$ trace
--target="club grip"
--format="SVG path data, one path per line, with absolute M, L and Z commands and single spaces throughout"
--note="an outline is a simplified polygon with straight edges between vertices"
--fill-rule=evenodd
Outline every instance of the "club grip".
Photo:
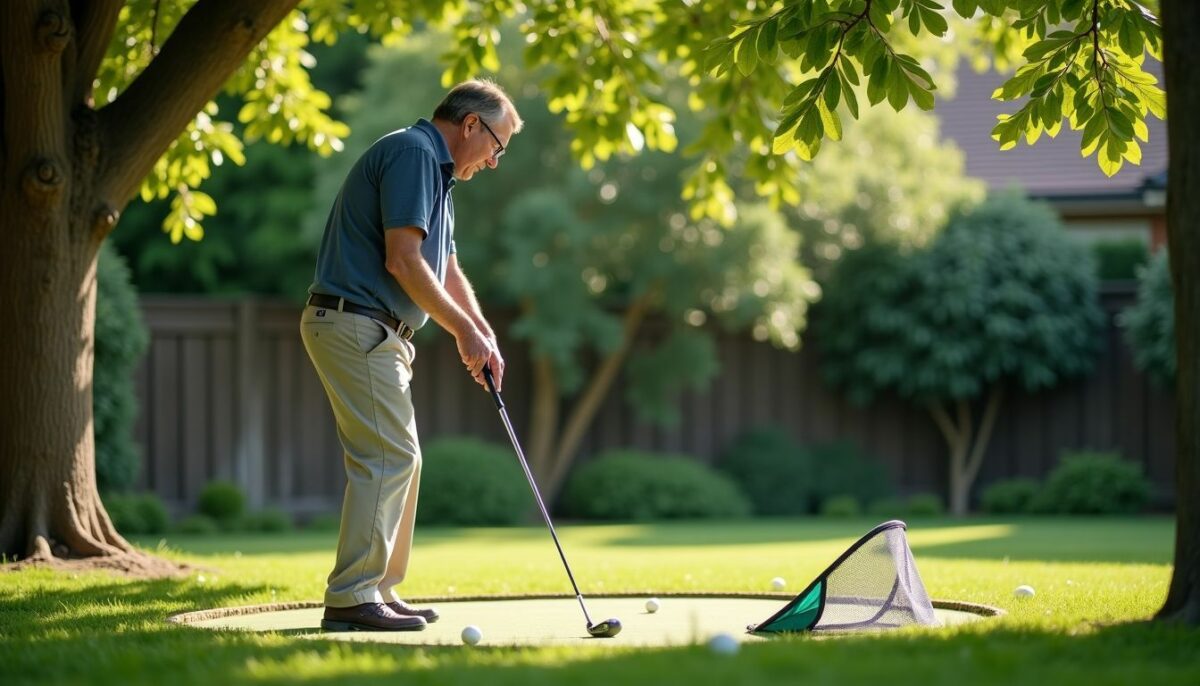
M 493 398 L 495 404 L 498 410 L 503 410 L 505 406 L 498 391 L 496 389 L 492 372 L 489 365 L 485 364 L 482 371 L 489 391 Z

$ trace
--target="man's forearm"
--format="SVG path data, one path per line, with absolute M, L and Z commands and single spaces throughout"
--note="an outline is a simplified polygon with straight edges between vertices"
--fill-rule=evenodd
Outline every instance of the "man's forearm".
M 398 260 L 387 269 L 417 306 L 431 316 L 437 323 L 456 337 L 469 327 L 477 327 L 473 317 L 461 307 L 442 285 L 426 262 L 419 255 L 414 259 Z M 481 330 L 486 336 L 489 331 Z
M 483 314 L 475 295 L 472 287 L 459 267 L 455 263 L 447 273 L 446 290 L 451 299 L 466 313 L 485 336 L 495 339 L 494 333 Z

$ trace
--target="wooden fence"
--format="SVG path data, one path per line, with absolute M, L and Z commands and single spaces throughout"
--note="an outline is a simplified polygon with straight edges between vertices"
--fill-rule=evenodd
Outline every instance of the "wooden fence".
M 136 376 L 141 411 L 135 433 L 144 454 L 139 487 L 155 492 L 177 511 L 192 507 L 203 485 L 214 479 L 232 479 L 245 488 L 252 507 L 271 506 L 298 513 L 336 510 L 344 484 L 341 453 L 327 400 L 299 340 L 297 305 L 253 299 L 230 301 L 146 295 L 141 304 L 151 335 L 151 346 Z M 682 420 L 669 429 L 639 422 L 622 400 L 620 381 L 602 407 L 582 447 L 580 460 L 612 447 L 632 447 L 688 454 L 709 461 L 741 430 L 768 423 L 783 426 L 803 444 L 848 438 L 881 463 L 903 493 L 946 492 L 946 447 L 926 412 L 888 397 L 863 410 L 850 405 L 821 382 L 819 356 L 811 345 L 794 354 L 743 337 L 721 334 L 719 340 L 720 373 L 707 390 L 685 394 L 680 401 Z M 977 485 L 1015 476 L 1041 477 L 1051 469 L 1064 449 L 1113 450 L 1142 465 L 1158 488 L 1160 503 L 1170 504 L 1173 494 L 1173 403 L 1168 392 L 1155 388 L 1136 368 L 1112 316 L 1135 298 L 1131 285 L 1107 287 L 1101 299 L 1109 315 L 1101 357 L 1092 376 L 1042 394 L 1007 393 Z M 418 343 L 413 392 L 423 442 L 446 435 L 469 435 L 507 443 L 489 398 L 463 374 L 452 339 L 443 333 Z M 528 415 L 522 394 L 529 378 L 526 350 L 516 341 L 506 343 L 506 399 L 519 433 L 523 435 Z

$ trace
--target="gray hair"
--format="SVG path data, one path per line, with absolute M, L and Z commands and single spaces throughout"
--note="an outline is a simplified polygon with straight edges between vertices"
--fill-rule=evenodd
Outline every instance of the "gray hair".
M 433 118 L 460 124 L 468 114 L 475 113 L 490 123 L 498 121 L 507 114 L 512 119 L 514 135 L 522 129 L 523 122 L 510 99 L 500 86 L 489 80 L 476 79 L 463 82 L 453 87 L 434 111 Z

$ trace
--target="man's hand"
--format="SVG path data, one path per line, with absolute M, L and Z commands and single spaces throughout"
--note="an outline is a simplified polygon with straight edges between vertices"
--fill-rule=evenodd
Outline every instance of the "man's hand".
M 475 327 L 471 326 L 466 328 L 456 339 L 459 355 L 469 374 L 479 382 L 483 384 L 482 367 L 492 359 L 492 345 L 488 338 Z
M 505 363 L 500 353 L 498 345 L 494 337 L 490 340 L 491 346 L 491 352 L 488 364 L 492 372 L 495 389 L 499 393 L 502 389 L 502 381 L 504 373 Z M 476 379 L 487 391 L 486 382 L 481 373 Z

